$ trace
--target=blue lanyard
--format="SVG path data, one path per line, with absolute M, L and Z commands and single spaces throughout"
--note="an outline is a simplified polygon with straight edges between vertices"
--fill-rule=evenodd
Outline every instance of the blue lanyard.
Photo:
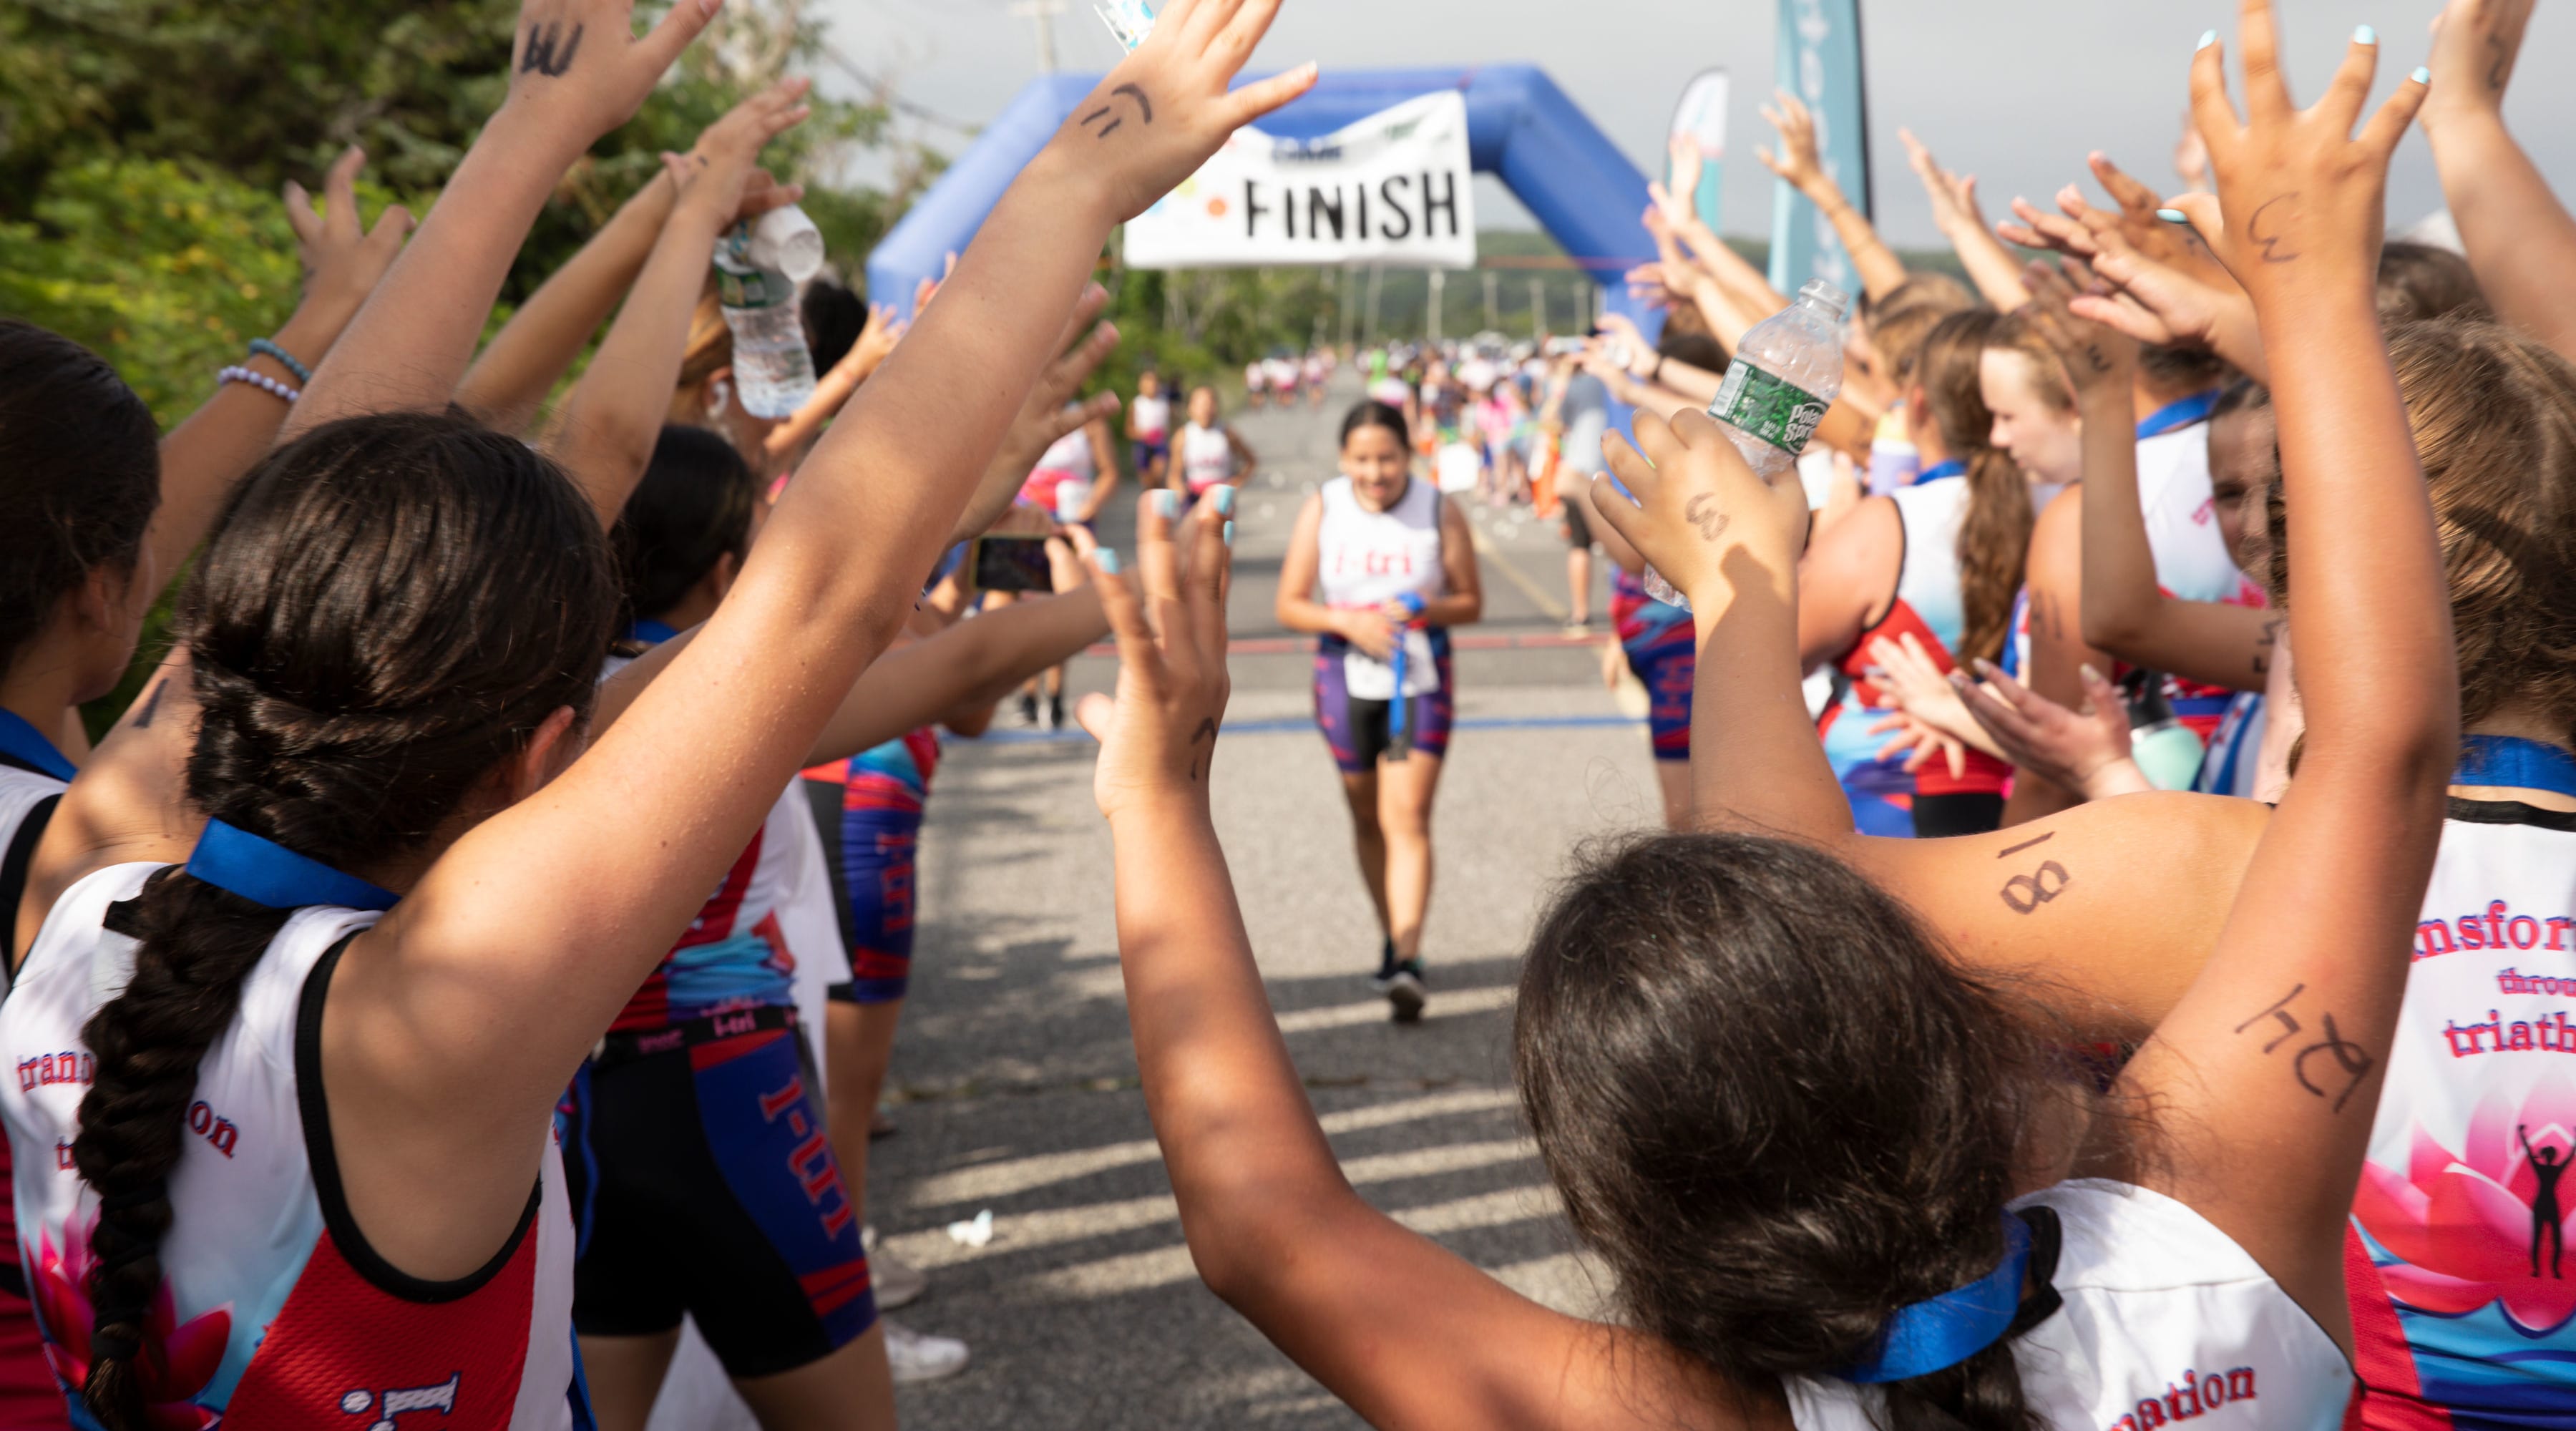
M 5 754 L 67 783 L 77 775 L 77 768 L 60 752 L 58 748 L 31 724 L 13 712 L 0 709 L 0 754 Z
M 2138 424 L 2135 435 L 2139 441 L 2176 430 L 2207 419 L 2221 397 L 2221 390 L 2215 389 L 2172 403 L 2154 412 Z
M 186 867 L 191 876 L 268 908 L 290 909 L 319 905 L 366 910 L 389 910 L 399 901 L 397 895 L 223 821 L 209 819 Z
M 2463 737 L 2463 756 L 2452 783 L 2459 785 L 2538 790 L 2576 798 L 2576 754 L 2562 747 L 2516 737 L 2474 734 Z
M 1948 460 L 1921 471 L 1914 482 L 1914 486 L 1925 486 L 1937 481 L 1965 476 L 1967 469 L 1966 464 L 1958 460 Z
M 662 644 L 675 638 L 678 633 L 667 624 L 657 620 L 643 619 L 632 623 L 628 632 L 628 639 L 647 646 Z

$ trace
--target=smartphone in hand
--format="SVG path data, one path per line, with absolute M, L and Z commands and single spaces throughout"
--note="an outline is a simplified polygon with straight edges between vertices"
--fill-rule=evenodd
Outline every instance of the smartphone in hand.
M 974 587 L 980 590 L 1007 593 L 1052 592 L 1053 588 L 1052 572 L 1045 549 L 1046 537 L 1030 535 L 987 535 L 974 539 L 965 566 Z

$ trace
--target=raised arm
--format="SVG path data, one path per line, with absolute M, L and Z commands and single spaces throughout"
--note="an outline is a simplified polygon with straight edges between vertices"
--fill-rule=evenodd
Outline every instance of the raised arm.
M 354 183 L 365 154 L 353 147 L 340 154 L 325 179 L 325 208 L 318 214 L 301 184 L 287 185 L 285 204 L 305 275 L 303 301 L 270 341 L 309 369 L 320 364 L 395 259 L 412 224 L 408 211 L 398 204 L 385 208 L 372 231 L 361 229 Z M 161 501 L 146 536 L 155 569 L 165 580 L 175 575 L 210 527 L 232 486 L 271 449 L 291 413 L 287 404 L 271 392 L 247 383 L 225 383 L 198 409 L 165 436 L 161 444 Z M 242 365 L 290 389 L 302 388 L 306 380 L 273 355 L 247 355 Z
M 2271 357 L 2291 541 L 2301 556 L 2291 574 L 2307 717 L 2305 759 L 2254 854 L 2220 940 L 2187 994 L 2124 1072 L 2120 1086 L 2153 1121 L 2158 1145 L 2127 1162 L 2127 1175 L 2182 1199 L 2239 1242 L 2348 1352 L 2352 1341 L 2343 1272 L 2345 1225 L 2374 1115 L 2459 745 L 2455 659 L 2442 559 L 2421 472 L 2374 308 L 2375 273 L 2387 160 L 2427 91 L 2420 79 L 2406 81 L 2362 124 L 2377 47 L 2357 37 L 2319 104 L 2294 113 L 2280 74 L 2269 0 L 2246 0 L 2242 15 L 2248 118 L 2241 125 L 2227 97 L 2219 45 L 2206 44 L 2193 64 L 2193 113 L 2211 152 L 2220 195 L 2179 201 L 2252 295 Z
M 2086 265 L 2094 280 L 2069 302 L 2074 315 L 2112 328 L 2140 342 L 2211 349 L 2257 381 L 2265 380 L 2267 368 L 2251 304 L 2233 278 L 2214 266 L 2180 262 L 2199 246 L 2137 245 L 2132 239 L 2136 226 L 2116 223 L 2094 210 L 2081 219 L 2047 214 L 2021 199 L 2013 204 L 2017 221 L 1998 225 L 1998 233 L 2027 247 L 2051 249 Z
M 631 117 L 663 72 L 712 17 L 717 0 L 681 0 L 642 38 L 632 38 L 631 0 L 531 0 L 517 20 L 508 95 L 446 185 L 442 198 L 318 370 L 286 427 L 290 437 L 339 418 L 373 412 L 442 409 L 451 401 L 510 264 L 535 217 L 566 169 L 597 137 Z M 564 53 L 559 38 L 570 32 L 587 38 Z M 529 64 L 531 44 L 543 45 L 542 64 Z
M 1109 231 L 1195 169 L 1233 129 L 1304 91 L 1312 69 L 1229 93 L 1225 85 L 1275 13 L 1275 3 L 1202 4 L 1173 6 L 1146 45 L 1115 69 L 1004 196 L 936 302 L 827 435 L 779 502 L 723 604 L 671 666 L 560 778 L 462 837 L 371 938 L 389 945 L 367 1006 L 368 1045 L 389 1059 L 472 1061 L 489 1087 L 514 1088 L 525 1106 L 542 1108 L 739 852 L 866 667 L 897 632 L 1008 426 L 1038 380 Z M 519 83 L 581 85 L 597 46 L 605 70 L 615 52 L 595 33 L 565 77 L 518 75 Z M 462 1110 L 423 1138 L 472 1136 L 478 1116 L 515 1127 L 509 1107 Z M 592 0 L 609 30 L 624 12 L 619 0 Z
M 1547 1310 L 1366 1204 L 1345 1180 L 1274 1020 L 1209 814 L 1208 793 L 1228 693 L 1224 609 L 1227 557 L 1211 524 L 1199 526 L 1195 574 L 1179 578 L 1162 517 L 1147 503 L 1139 514 L 1139 592 L 1104 565 L 1106 596 L 1121 655 L 1118 689 L 1094 784 L 1115 841 L 1119 948 L 1140 1075 L 1193 1260 L 1207 1286 L 1372 1425 L 1396 1431 L 1584 1426 L 1630 1431 L 1686 1425 L 1718 1431 L 1745 1426 L 1729 1396 L 1667 1349 Z M 1157 611 L 1159 638 L 1146 624 L 1145 606 Z
M 715 241 L 733 224 L 792 202 L 802 190 L 774 185 L 755 165 L 762 145 L 806 117 L 804 79 L 783 80 L 732 110 L 704 133 L 690 155 L 673 158 L 671 172 L 679 191 L 652 251 L 607 336 L 564 404 L 563 417 L 546 446 L 592 500 L 604 526 L 612 526 L 651 460 L 679 376 L 691 322 Z
M 2033 262 L 2027 279 L 2034 294 L 2033 323 L 2073 382 L 2083 426 L 2082 455 L 2086 500 L 2082 503 L 2080 629 L 2085 644 L 2129 663 L 2236 690 L 2262 690 L 2274 615 L 2260 609 L 2212 602 L 2186 602 L 2166 595 L 2160 587 L 2139 494 L 2136 446 L 2132 433 L 2137 344 L 2119 332 L 2073 315 L 2068 306 L 2076 291 L 2065 275 Z
M 2500 320 L 2523 329 L 2564 356 L 2576 357 L 2576 294 L 2570 294 L 2565 276 L 2576 269 L 2576 222 L 2504 124 L 2501 108 L 2535 0 L 2451 0 L 2437 22 L 2431 64 L 2433 79 L 2422 118 L 2450 210 L 2470 262 L 2489 303 Z
M 1780 178 L 1792 184 L 1831 223 L 1872 301 L 1883 298 L 1906 280 L 1906 271 L 1894 252 L 1883 242 L 1868 218 L 1849 202 L 1834 178 L 1825 173 L 1818 156 L 1813 119 L 1803 103 L 1783 90 L 1760 113 L 1778 131 L 1780 151 L 1757 148 L 1757 159 Z
M 1927 191 L 1936 228 L 1952 246 L 1980 294 L 1999 311 L 2010 312 L 2027 303 L 2029 295 L 2021 281 L 2020 264 L 1988 228 L 1976 203 L 1974 175 L 1961 176 L 1944 169 L 1910 130 L 1899 129 L 1899 137 L 1907 151 L 1909 163 Z
M 675 174 L 658 172 L 626 201 L 565 264 L 547 278 L 476 357 L 456 389 L 455 401 L 497 431 L 524 433 L 535 423 L 542 403 L 636 281 L 663 232 L 679 191 Z

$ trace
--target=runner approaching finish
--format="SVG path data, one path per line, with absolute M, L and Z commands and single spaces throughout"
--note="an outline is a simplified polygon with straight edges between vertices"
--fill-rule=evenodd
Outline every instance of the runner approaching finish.
M 1132 445 L 1133 462 L 1140 486 L 1149 491 L 1166 485 L 1172 435 L 1172 401 L 1163 389 L 1160 373 L 1148 370 L 1139 376 L 1137 394 L 1127 413 L 1126 430 Z
M 1342 426 L 1340 474 L 1301 508 L 1282 566 L 1275 616 L 1288 629 L 1319 634 L 1313 685 L 1316 717 L 1334 758 L 1351 809 L 1358 860 L 1384 935 L 1375 986 L 1388 997 L 1396 1022 L 1418 1021 L 1427 998 L 1421 946 L 1433 875 L 1431 813 L 1456 705 L 1447 628 L 1482 618 L 1480 575 L 1465 513 L 1428 481 L 1413 476 L 1409 435 L 1401 411 L 1370 400 L 1351 409 Z
M 1120 477 L 1108 418 L 1097 415 L 1047 448 L 1019 493 L 1019 501 L 1035 507 L 1063 525 L 1088 528 L 1119 485 Z M 1065 728 L 1065 667 L 1059 666 L 1032 678 L 1019 694 L 1018 702 L 1022 723 L 1054 731 Z
M 992 520 L 986 461 L 1049 360 L 1102 242 L 1239 128 L 1312 84 L 1312 67 L 1230 94 L 1226 82 L 1276 14 L 1263 3 L 1159 31 L 1102 82 L 1150 91 L 1158 122 L 1101 140 L 1071 123 L 1003 198 L 950 281 L 964 302 L 933 305 L 851 418 L 828 431 L 715 622 L 654 654 L 672 679 L 598 693 L 616 603 L 604 537 L 587 496 L 523 442 L 444 413 L 526 229 L 576 158 L 632 115 L 714 8 L 683 5 L 633 40 L 623 0 L 552 0 L 531 17 L 593 38 L 508 74 L 507 94 L 428 218 L 296 403 L 289 442 L 237 489 L 180 602 L 178 628 L 199 722 L 184 751 L 147 694 L 68 788 L 31 865 L 23 915 L 42 920 L 0 1024 L 13 1046 L 73 1052 L 75 1078 L 0 1088 L 25 1245 L 58 1257 L 47 1345 L 105 1431 L 178 1422 L 351 1427 L 436 1408 L 455 1425 L 528 1431 L 587 1423 L 569 1322 L 575 1230 L 551 1123 L 556 1100 L 609 1024 L 720 884 L 859 676 L 891 637 L 941 548 Z M 767 1424 L 893 1422 L 883 1379 L 859 1408 L 793 1373 L 760 1381 Z M 701 167 L 704 230 L 691 269 L 739 201 Z M 738 1046 L 784 1032 L 717 1030 Z
M 2218 238 L 2269 331 L 2306 340 L 2275 371 L 2308 629 L 2309 763 L 2273 818 L 2206 966 L 2103 1093 L 2019 1016 L 2020 987 L 1966 976 L 1945 942 L 1901 903 L 1820 851 L 1712 806 L 1733 832 L 1651 838 L 1587 861 L 1538 925 L 1515 1006 L 1514 1057 L 1522 1104 L 1575 1234 L 1607 1263 L 1624 1315 L 1612 1326 L 1544 1308 L 1360 1198 L 1324 1136 L 1266 998 L 1209 814 L 1198 736 L 1224 705 L 1222 570 L 1180 592 L 1160 573 L 1146 595 L 1193 611 L 1150 635 L 1133 591 L 1115 594 L 1121 689 L 1094 786 L 1116 842 L 1120 943 L 1141 1076 L 1197 1270 L 1210 1288 L 1375 1427 L 1531 1426 L 2066 1431 L 2160 1426 L 2245 1402 L 2219 1424 L 2331 1431 L 2354 1394 L 2341 1201 L 2359 1172 L 2437 833 L 2458 710 L 2438 548 L 2368 296 L 2385 164 L 2425 86 L 2405 85 L 2352 143 L 2374 48 L 2357 42 L 2323 114 L 2283 123 L 2267 6 L 2255 0 L 2244 23 L 2256 122 L 2240 130 L 2227 110 L 2213 41 L 2195 63 L 2195 101 L 2231 213 L 2282 185 L 2310 204 L 2277 235 L 2307 267 L 2267 274 L 2251 246 Z M 1809 516 L 1797 486 L 1756 481 L 1713 421 L 1639 419 L 1646 457 L 1614 447 L 1611 463 L 1644 510 L 1603 481 L 1596 505 L 1688 593 L 1703 629 L 1705 760 L 1751 735 L 1796 761 L 1757 772 L 1790 804 L 1842 803 L 1797 699 L 1796 561 Z
M 1230 425 L 1221 421 L 1217 394 L 1213 386 L 1201 385 L 1190 392 L 1187 404 L 1187 422 L 1177 437 L 1167 485 L 1182 494 L 1184 509 L 1217 486 L 1242 486 L 1258 468 L 1257 454 Z
M 1912 374 L 1904 399 L 1907 435 L 1924 463 L 1914 483 L 1865 500 L 1849 515 L 1821 533 L 1800 567 L 1801 660 L 1837 663 L 1844 689 L 1820 722 L 1824 747 L 1865 834 L 1934 837 L 1992 830 L 2000 819 L 2010 766 L 1980 751 L 1966 757 L 1959 775 L 1938 761 L 1910 773 L 1873 728 L 1893 711 L 1870 677 L 1872 641 L 1912 634 L 1941 671 L 2002 654 L 2031 522 L 2031 498 L 2023 470 L 1985 440 L 1995 423 L 1979 394 L 1979 360 L 1998 316 L 1973 308 L 1944 317 L 1930 329 L 1918 354 L 1894 362 Z
M 1259 410 L 1265 406 L 1265 393 L 1268 383 L 1268 367 L 1262 359 L 1256 359 L 1247 364 L 1244 374 L 1247 404 L 1251 410 Z

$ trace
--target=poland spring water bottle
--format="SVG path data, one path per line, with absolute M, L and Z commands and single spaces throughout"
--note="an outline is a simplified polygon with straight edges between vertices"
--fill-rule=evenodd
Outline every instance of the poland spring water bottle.
M 1843 382 L 1842 321 L 1849 297 L 1832 285 L 1817 279 L 1803 286 L 1794 304 L 1745 332 L 1709 414 L 1724 428 L 1753 472 L 1768 482 L 1792 471 L 1813 431 L 1831 405 Z M 1687 609 L 1687 599 L 1649 567 L 1643 585 L 1655 599 Z
M 714 256 L 720 305 L 733 339 L 735 388 L 747 413 L 774 421 L 793 415 L 813 395 L 816 379 L 797 304 L 798 283 L 820 269 L 823 245 L 810 220 L 792 205 L 764 214 L 757 224 L 738 224 L 719 241 Z

